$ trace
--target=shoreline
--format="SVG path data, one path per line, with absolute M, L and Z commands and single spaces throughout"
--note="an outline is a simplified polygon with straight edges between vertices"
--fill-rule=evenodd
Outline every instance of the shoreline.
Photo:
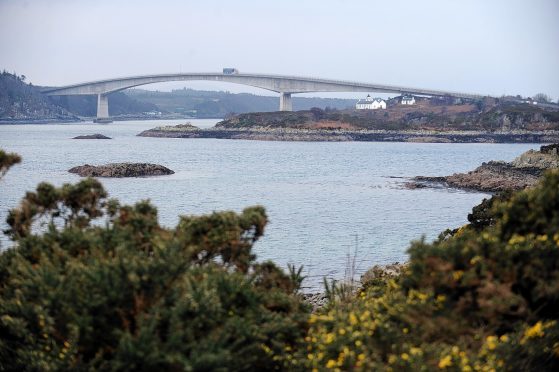
M 217 127 L 206 129 L 201 129 L 192 126 L 186 127 L 170 127 L 158 127 L 141 132 L 136 136 L 162 138 L 205 138 L 273 141 L 324 142 L 404 142 L 427 143 L 554 143 L 559 142 L 559 131 L 537 131 L 484 132 L 470 131 L 404 131 L 382 130 L 342 130 L 282 128 L 248 128 L 244 129 L 222 128 Z
M 405 184 L 407 188 L 412 189 L 431 187 L 436 184 L 451 188 L 481 192 L 493 193 L 522 190 L 537 184 L 545 172 L 552 169 L 559 169 L 559 142 L 551 145 L 541 146 L 538 151 L 530 150 L 520 155 L 511 162 L 497 161 L 490 161 L 482 164 L 475 169 L 466 173 L 457 173 L 447 176 L 417 176 Z

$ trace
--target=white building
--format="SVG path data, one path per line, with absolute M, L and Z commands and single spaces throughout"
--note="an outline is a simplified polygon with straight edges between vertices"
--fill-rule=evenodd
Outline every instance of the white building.
M 415 104 L 415 100 L 414 96 L 408 95 L 403 95 L 401 100 L 401 104 L 404 105 L 411 105 Z
M 365 110 L 386 109 L 386 102 L 380 98 L 373 98 L 369 96 L 371 95 L 367 95 L 367 97 L 363 100 L 359 100 L 356 104 L 356 106 L 355 106 L 357 110 Z

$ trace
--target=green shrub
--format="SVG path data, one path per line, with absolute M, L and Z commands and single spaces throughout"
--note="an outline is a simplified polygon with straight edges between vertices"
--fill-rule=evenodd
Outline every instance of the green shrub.
M 0 178 L 7 172 L 10 167 L 20 162 L 21 160 L 20 156 L 16 154 L 12 153 L 7 153 L 0 149 Z
M 62 370 L 89 369 L 132 370 L 225 370 L 274 369 L 280 365 L 271 357 L 303 336 L 309 310 L 295 294 L 300 283 L 296 275 L 286 275 L 272 263 L 256 263 L 251 246 L 263 234 L 267 219 L 263 207 L 246 208 L 241 214 L 222 212 L 200 217 L 184 216 L 173 230 L 158 225 L 156 209 L 146 201 L 124 207 L 108 197 L 100 182 L 88 178 L 75 185 L 64 185 L 60 189 L 47 184 L 40 184 L 35 192 L 27 193 L 19 208 L 10 211 L 8 233 L 15 245 L 0 255 L 0 370 Z
M 311 315 L 309 331 L 294 351 L 283 357 L 284 366 L 292 368 L 298 366 L 302 369 L 416 370 L 427 371 L 438 369 L 468 371 L 513 370 L 542 371 L 559 369 L 559 307 L 559 171 L 548 173 L 536 188 L 517 193 L 507 198 L 497 198 L 483 206 L 483 223 L 477 223 L 461 228 L 453 235 L 445 235 L 431 244 L 421 241 L 411 244 L 409 263 L 399 277 L 377 276 L 369 281 L 353 301 L 333 302 L 320 313 Z

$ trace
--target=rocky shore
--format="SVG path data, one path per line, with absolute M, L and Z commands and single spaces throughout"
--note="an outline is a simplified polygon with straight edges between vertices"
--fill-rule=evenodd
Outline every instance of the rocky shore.
M 161 165 L 146 163 L 113 163 L 111 164 L 97 166 L 89 165 L 77 166 L 69 169 L 69 173 L 75 173 L 83 177 L 114 177 L 118 178 L 123 177 L 137 177 L 156 176 L 173 174 L 175 172 Z
M 393 279 L 400 275 L 407 266 L 408 264 L 396 262 L 395 263 L 384 265 L 375 265 L 364 273 L 359 280 L 352 285 L 354 291 L 357 291 L 368 286 L 373 285 L 379 281 L 384 281 L 389 279 Z M 312 306 L 313 312 L 317 312 L 328 303 L 328 298 L 324 292 L 318 292 L 314 293 L 303 293 L 302 296 L 304 300 Z
M 96 133 L 98 134 L 86 135 L 82 135 L 74 137 L 72 138 L 75 139 L 113 139 L 102 134 L 100 134 Z
M 459 173 L 444 177 L 431 177 L 419 176 L 414 178 L 412 182 L 407 184 L 406 187 L 411 188 L 418 188 L 427 187 L 433 184 L 443 184 L 450 187 L 480 191 L 485 192 L 498 192 L 510 190 L 518 190 L 535 185 L 544 172 L 549 169 L 559 168 L 559 144 L 552 144 L 554 145 L 542 146 L 539 151 L 530 150 L 524 153 L 509 163 L 500 161 L 491 161 L 483 164 L 474 170 L 467 173 Z
M 330 142 L 353 141 L 384 142 L 419 142 L 442 143 L 542 143 L 559 142 L 559 131 L 543 131 L 539 132 L 519 131 L 497 132 L 457 131 L 419 131 L 365 130 L 334 129 L 269 128 L 258 127 L 244 128 L 229 128 L 217 127 L 206 129 L 201 129 L 188 124 L 183 125 L 159 127 L 143 131 L 137 136 L 148 137 L 177 138 L 207 138 L 253 140 L 270 141 L 315 141 Z

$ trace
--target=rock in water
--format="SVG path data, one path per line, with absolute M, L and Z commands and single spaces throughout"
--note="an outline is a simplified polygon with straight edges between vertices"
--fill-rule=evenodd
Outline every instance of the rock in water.
M 174 174 L 175 172 L 161 165 L 146 163 L 113 163 L 105 165 L 97 166 L 85 164 L 87 165 L 73 167 L 68 171 L 71 173 L 75 173 L 83 177 L 137 177 L 154 176 Z
M 72 138 L 75 139 L 113 139 L 111 138 L 101 134 L 93 134 L 91 135 L 82 135 L 74 137 Z
M 409 188 L 418 188 L 416 183 L 435 182 L 444 183 L 452 187 L 475 190 L 485 192 L 497 192 L 509 190 L 519 190 L 535 185 L 546 170 L 559 168 L 559 144 L 550 144 L 552 145 L 542 146 L 539 151 L 530 150 L 520 155 L 510 163 L 499 161 L 491 161 L 483 164 L 474 170 L 467 173 L 457 173 L 450 176 L 442 177 L 414 177 L 414 183 L 405 186 Z

